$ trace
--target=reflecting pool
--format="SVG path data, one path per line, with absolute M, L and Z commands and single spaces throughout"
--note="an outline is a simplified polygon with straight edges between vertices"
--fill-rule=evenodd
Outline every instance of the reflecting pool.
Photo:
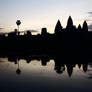
M 67 91 L 72 92 L 91 92 L 92 90 L 92 63 L 74 64 L 55 62 L 56 61 L 52 59 L 48 61 L 48 59 L 46 62 L 39 59 L 33 59 L 29 62 L 23 59 L 12 61 L 14 60 L 9 60 L 9 58 L 0 58 L 0 92 L 69 92 Z

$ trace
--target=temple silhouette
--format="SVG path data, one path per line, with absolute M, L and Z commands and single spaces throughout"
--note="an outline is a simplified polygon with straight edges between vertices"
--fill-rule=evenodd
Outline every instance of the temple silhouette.
M 3 58 L 7 57 L 9 62 L 13 62 L 18 65 L 18 68 L 16 69 L 16 73 L 20 75 L 22 70 L 20 69 L 19 65 L 19 61 L 22 59 L 26 61 L 26 63 L 32 63 L 30 62 L 34 60 L 41 61 L 41 66 L 46 66 L 49 61 L 52 60 L 54 61 L 54 70 L 59 74 L 63 74 L 63 72 L 67 71 L 67 75 L 68 73 L 69 77 L 71 77 L 73 72 L 73 68 L 77 65 L 79 68 L 79 70 L 82 66 L 82 70 L 85 72 L 87 72 L 88 67 L 88 63 L 91 62 L 92 62 L 92 57 L 89 57 L 92 55 L 91 51 L 92 47 L 90 46 L 92 46 L 91 42 L 92 38 L 92 33 L 90 32 L 88 32 L 88 25 L 86 21 L 84 21 L 82 28 L 80 24 L 79 25 L 77 28 L 73 23 L 73 21 L 70 15 L 67 22 L 66 28 L 63 28 L 61 24 L 60 20 L 57 21 L 54 32 L 55 33 L 51 34 L 47 32 L 47 28 L 42 28 L 41 33 L 42 34 L 32 35 L 33 34 L 29 31 L 25 31 L 24 34 L 25 35 L 21 35 L 20 36 L 21 32 L 19 32 L 19 29 L 15 29 L 14 32 L 13 32 L 6 34 L 0 36 L 0 48 L 1 54 L 0 52 L 0 57 L 4 57 Z M 18 27 L 21 22 L 19 21 L 17 21 Z
M 92 45 L 90 41 L 92 40 L 91 32 L 88 32 L 88 25 L 86 21 L 84 21 L 82 28 L 80 24 L 79 23 L 78 29 L 73 23 L 73 21 L 70 15 L 67 22 L 67 24 L 66 28 L 63 28 L 61 24 L 60 20 L 58 20 L 53 34 L 51 34 L 47 32 L 47 28 L 42 28 L 41 33 L 42 34 L 32 35 L 30 31 L 26 31 L 25 30 L 24 35 L 19 35 L 22 33 L 18 31 L 20 30 L 15 28 L 14 32 L 7 33 L 2 35 L 0 35 L 0 48 L 1 52 L 16 52 L 20 53 L 18 52 L 24 53 L 22 52 L 40 53 L 38 52 L 42 53 L 46 53 L 50 52 L 52 53 L 56 52 L 55 53 L 60 51 L 60 52 L 64 50 L 64 51 L 66 50 L 75 49 L 80 50 L 78 49 L 82 50 L 84 49 L 86 50 L 88 46 L 90 48 Z M 19 29 L 20 22 L 18 19 L 17 24 Z
M 33 34 L 29 31 L 25 31 L 24 34 L 25 35 L 19 35 L 22 33 L 18 31 L 20 30 L 18 29 L 16 29 L 12 32 L 1 35 L 0 36 L 0 57 L 5 57 L 14 56 L 13 59 L 17 57 L 24 58 L 29 62 L 32 61 L 27 56 L 27 59 L 26 56 L 39 55 L 37 56 L 42 55 L 40 56 L 46 55 L 51 58 L 54 58 L 55 61 L 58 62 L 59 65 L 61 65 L 61 62 L 68 63 L 76 62 L 77 63 L 88 63 L 89 56 L 91 60 L 92 57 L 90 56 L 92 55 L 91 50 L 92 52 L 92 33 L 88 31 L 88 25 L 86 21 L 84 21 L 83 26 L 80 25 L 80 23 L 78 27 L 77 27 L 73 24 L 73 20 L 72 19 L 70 15 L 67 22 L 66 28 L 63 28 L 61 24 L 60 20 L 57 21 L 54 32 L 55 33 L 51 34 L 47 32 L 47 28 L 42 28 L 41 33 L 42 34 L 32 35 Z M 17 23 L 19 28 L 19 24 L 21 23 L 18 19 Z M 48 58 L 43 58 L 42 61 L 48 60 Z M 42 62 L 42 65 L 46 65 L 46 62 Z M 20 73 L 19 69 L 16 71 Z M 61 72 L 57 70 L 55 70 L 58 72 Z M 57 65 L 56 68 L 54 69 L 57 69 Z M 62 68 L 63 70 L 65 69 L 63 68 Z M 77 59 L 80 58 L 82 59 Z M 59 70 L 59 67 L 58 68 Z M 71 73 L 70 74 L 71 76 Z

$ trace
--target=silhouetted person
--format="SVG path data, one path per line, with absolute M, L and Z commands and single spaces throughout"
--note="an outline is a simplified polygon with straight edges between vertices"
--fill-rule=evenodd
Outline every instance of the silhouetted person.
M 88 25 L 86 21 L 84 21 L 83 26 L 83 32 L 88 32 Z
M 58 20 L 58 21 L 55 28 L 55 34 L 60 34 L 58 33 L 62 32 L 62 28 L 63 28 L 61 25 L 60 20 Z
M 16 35 L 20 35 L 20 32 L 16 29 L 14 30 L 15 34 Z
M 30 37 L 32 35 L 30 31 L 27 31 L 26 34 L 27 37 Z
M 9 33 L 8 32 L 8 37 L 14 37 L 19 36 L 20 32 L 19 33 L 17 29 L 14 29 L 14 31 Z
M 65 65 L 60 62 L 56 59 L 55 60 L 55 64 L 54 69 L 58 74 L 62 74 L 65 70 Z
M 18 30 L 16 29 L 13 31 L 16 33 L 18 33 Z
M 26 62 L 29 63 L 31 62 L 31 59 L 26 59 Z
M 47 62 L 49 62 L 48 58 L 45 58 L 45 57 L 41 59 L 41 64 L 44 66 L 48 65 L 47 64 Z
M 65 70 L 65 67 L 61 65 L 56 65 L 58 66 L 55 66 L 54 70 L 55 68 L 55 70 L 58 74 L 62 74 Z

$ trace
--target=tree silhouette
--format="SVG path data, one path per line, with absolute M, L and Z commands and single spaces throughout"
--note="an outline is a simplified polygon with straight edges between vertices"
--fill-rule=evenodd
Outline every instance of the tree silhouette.
M 16 72 L 19 76 L 21 73 L 21 71 L 19 67 L 19 61 L 17 60 L 18 66 L 18 70 L 17 68 Z
M 21 74 L 21 70 L 19 69 L 17 69 L 16 72 L 16 74 L 20 75 Z
M 21 23 L 21 21 L 19 20 L 17 20 L 16 23 L 18 27 L 18 31 L 19 31 L 19 27 Z

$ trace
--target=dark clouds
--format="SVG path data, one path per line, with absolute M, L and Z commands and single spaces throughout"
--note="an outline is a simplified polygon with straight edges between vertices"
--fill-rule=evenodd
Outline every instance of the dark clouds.
M 91 22 L 92 20 L 92 19 L 86 19 L 87 22 Z
M 86 13 L 90 16 L 88 16 L 89 18 L 92 17 L 92 12 L 91 12 Z
M 0 28 L 0 32 L 1 31 L 5 28 Z
M 90 21 L 92 21 L 92 12 L 87 12 L 88 16 L 87 19 L 88 23 Z
M 36 30 L 27 30 L 25 31 L 29 31 L 33 33 L 35 32 L 39 32 Z
M 0 30 L 3 29 L 5 28 L 0 28 Z
M 88 16 L 89 15 L 87 19 L 85 20 L 87 21 L 89 25 L 88 26 L 89 31 L 92 31 L 92 12 L 87 12 Z
M 88 12 L 88 14 L 92 14 L 92 12 Z
M 91 24 L 88 26 L 90 32 L 91 30 L 92 32 L 92 24 Z

